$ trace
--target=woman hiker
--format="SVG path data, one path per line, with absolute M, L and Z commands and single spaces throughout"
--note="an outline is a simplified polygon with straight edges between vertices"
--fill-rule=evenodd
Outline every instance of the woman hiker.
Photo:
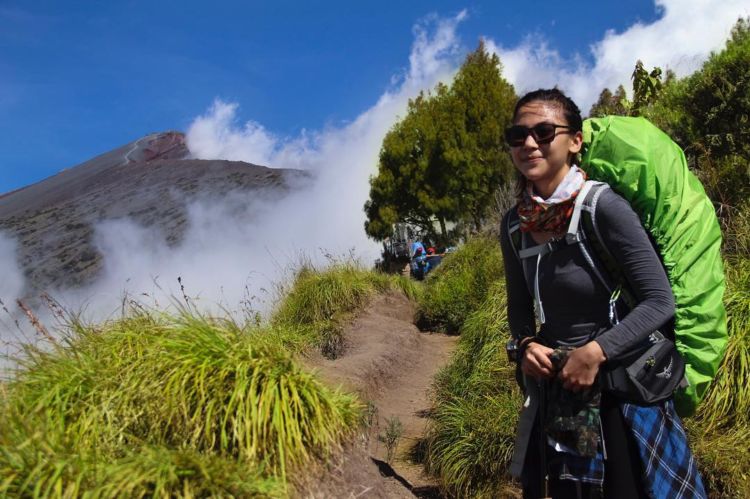
M 517 205 L 504 216 L 503 228 L 520 223 L 520 237 L 523 249 L 544 245 L 551 250 L 541 252 L 529 262 L 522 264 L 508 230 L 500 231 L 506 274 L 508 317 L 513 338 L 509 347 L 520 366 L 526 393 L 510 472 L 521 479 L 524 497 L 586 498 L 705 497 L 703 485 L 671 399 L 650 405 L 627 402 L 600 388 L 598 373 L 640 344 L 675 315 L 675 304 L 670 284 L 655 250 L 631 205 L 610 189 L 604 189 L 597 203 L 595 214 L 603 242 L 612 252 L 638 301 L 631 311 L 614 304 L 621 317 L 618 323 L 611 320 L 610 294 L 598 280 L 576 244 L 566 245 L 563 236 L 567 230 L 576 197 L 586 180 L 586 174 L 574 164 L 582 145 L 582 119 L 575 103 L 557 89 L 533 91 L 520 99 L 515 108 L 513 124 L 505 133 L 519 178 Z M 536 332 L 535 316 L 541 327 Z

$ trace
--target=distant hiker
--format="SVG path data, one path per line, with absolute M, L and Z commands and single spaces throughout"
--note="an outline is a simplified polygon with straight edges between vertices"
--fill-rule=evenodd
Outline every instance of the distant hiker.
M 581 232 L 573 231 L 571 239 L 565 237 L 573 220 L 577 225 L 581 207 L 575 204 L 588 176 L 574 163 L 583 143 L 581 114 L 574 102 L 557 89 L 532 91 L 517 102 L 512 125 L 504 134 L 519 174 L 518 203 L 504 216 L 501 240 L 506 274 L 508 318 L 513 338 L 508 343 L 508 355 L 518 363 L 525 396 L 511 469 L 513 475 L 521 478 L 524 497 L 586 498 L 705 497 L 705 491 L 672 400 L 672 393 L 682 378 L 683 362 L 673 345 L 658 332 L 675 314 L 675 303 L 670 282 L 640 220 L 627 201 L 608 188 L 600 189 L 595 207 L 596 226 L 603 244 L 609 248 L 638 301 L 629 309 L 620 297 L 620 288 L 611 294 L 600 278 L 609 272 L 589 260 L 579 244 Z M 642 362 L 645 371 L 654 366 L 644 381 L 646 397 L 656 391 L 659 402 L 645 403 L 616 395 L 603 380 L 619 365 L 630 367 L 641 361 L 644 344 L 659 354 Z
M 414 258 L 421 255 L 425 252 L 425 249 L 423 243 L 418 241 L 416 241 L 412 243 L 411 248 L 411 258 Z

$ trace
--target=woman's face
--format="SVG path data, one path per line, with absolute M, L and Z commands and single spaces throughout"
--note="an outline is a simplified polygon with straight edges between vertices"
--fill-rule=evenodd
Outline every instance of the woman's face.
M 553 141 L 546 144 L 537 144 L 532 136 L 528 135 L 523 145 L 510 148 L 512 159 L 515 166 L 527 179 L 536 185 L 547 184 L 557 185 L 564 177 L 570 167 L 569 161 L 570 155 L 580 152 L 582 141 L 582 132 L 573 132 L 563 128 L 558 128 Z M 541 123 L 547 123 L 559 125 L 568 125 L 560 105 L 543 101 L 532 101 L 522 106 L 519 110 L 514 124 L 530 128 Z

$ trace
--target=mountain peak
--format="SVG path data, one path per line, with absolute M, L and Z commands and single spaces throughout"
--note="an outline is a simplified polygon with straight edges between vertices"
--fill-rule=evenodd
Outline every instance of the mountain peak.
M 127 146 L 128 148 L 123 157 L 124 163 L 141 162 L 147 162 L 159 159 L 185 159 L 189 157 L 189 151 L 186 144 L 184 133 L 176 131 L 165 131 L 167 132 L 153 133 L 139 139 Z
M 269 199 L 279 199 L 300 186 L 300 181 L 310 178 L 298 170 L 274 169 L 239 161 L 190 159 L 183 132 L 167 131 L 147 135 L 33 184 L 0 196 L 0 230 L 17 239 L 19 262 L 27 279 L 27 292 L 82 285 L 93 280 L 103 268 L 103 255 L 95 243 L 94 233 L 96 225 L 103 220 L 128 219 L 143 227 L 154 227 L 168 245 L 179 244 L 189 226 L 188 209 L 193 200 L 202 199 L 222 200 L 231 192 L 239 193 L 249 201 L 262 195 Z

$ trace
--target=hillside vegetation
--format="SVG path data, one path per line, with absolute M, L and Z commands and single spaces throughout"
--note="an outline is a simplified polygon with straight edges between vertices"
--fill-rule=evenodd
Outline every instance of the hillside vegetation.
M 326 271 L 302 268 L 268 324 L 238 323 L 228 319 L 203 316 L 184 307 L 172 315 L 134 305 L 127 317 L 96 325 L 85 325 L 70 319 L 62 340 L 43 349 L 28 348 L 13 379 L 0 386 L 0 411 L 4 416 L 0 431 L 0 497 L 224 497 L 270 497 L 287 495 L 287 477 L 305 472 L 303 466 L 332 454 L 362 423 L 362 406 L 355 397 L 328 388 L 298 366 L 292 354 L 317 347 L 328 353 L 341 320 L 356 312 L 372 293 L 389 289 L 402 290 L 414 297 L 415 289 L 409 281 L 368 271 L 351 264 L 338 264 Z
M 482 305 L 486 298 L 491 286 L 502 277 L 502 258 L 498 242 L 490 237 L 480 236 L 471 239 L 458 251 L 446 256 L 443 264 L 434 270 L 425 284 L 424 292 L 420 295 L 417 316 L 418 323 L 423 329 L 438 330 L 454 333 L 458 332 L 467 317 Z

